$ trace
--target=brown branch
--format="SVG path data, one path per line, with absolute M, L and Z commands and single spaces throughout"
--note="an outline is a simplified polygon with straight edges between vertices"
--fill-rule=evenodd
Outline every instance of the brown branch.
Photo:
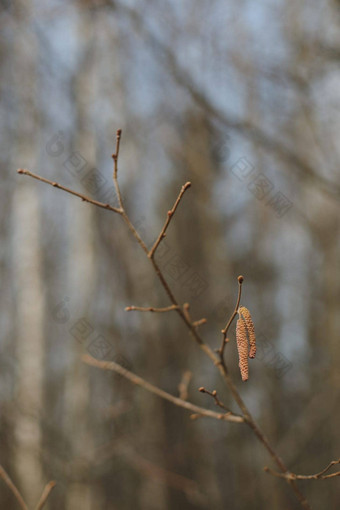
M 200 386 L 199 390 L 201 393 L 205 393 L 212 397 L 214 400 L 216 405 L 223 409 L 228 413 L 232 412 L 218 399 L 217 392 L 218 391 L 214 390 L 211 392 L 206 389 L 207 388 L 201 387 Z
M 188 303 L 184 303 L 183 306 L 183 312 L 186 319 L 190 324 L 193 324 L 191 318 L 189 310 L 190 310 L 190 304 Z
M 19 174 L 23 174 L 45 183 L 50 185 L 56 188 L 78 197 L 84 201 L 94 205 L 101 208 L 106 209 L 119 214 L 123 214 L 121 210 L 110 205 L 100 202 L 66 187 L 61 185 L 56 182 L 50 180 L 33 173 L 25 169 L 18 169 L 17 172 Z
M 121 211 L 122 210 L 124 209 L 123 205 L 121 192 L 118 183 L 118 161 L 120 145 L 121 136 L 122 130 L 118 129 L 116 133 L 116 150 L 112 157 L 114 161 L 114 165 L 113 178 L 120 207 Z
M 223 336 L 222 338 L 222 342 L 219 350 L 218 351 L 218 352 L 220 356 L 222 362 L 223 360 L 225 346 L 228 341 L 227 337 L 228 331 L 235 317 L 236 317 L 240 302 L 241 298 L 242 288 L 242 284 L 244 280 L 244 278 L 242 275 L 238 276 L 238 295 L 236 304 L 233 312 L 229 320 L 224 329 L 221 330 Z
M 192 183 L 188 182 L 183 185 L 179 194 L 171 210 L 168 211 L 166 220 L 160 233 L 157 239 L 152 247 L 149 252 L 148 255 L 149 258 L 153 258 L 156 251 L 163 238 L 166 236 L 166 231 L 183 196 L 186 190 L 190 188 Z
M 23 510 L 28 510 L 28 508 L 19 491 L 14 484 L 2 466 L 0 466 L 0 477 L 1 477 L 12 492 L 15 497 Z
M 288 480 L 313 480 L 328 479 L 340 476 L 340 471 L 331 474 L 325 475 L 325 474 L 331 467 L 335 465 L 340 464 L 340 459 L 329 462 L 327 467 L 318 473 L 310 475 L 300 475 L 293 473 L 287 471 L 286 473 L 280 473 L 273 470 L 268 467 L 264 467 L 264 471 L 278 477 L 287 479 Z
M 56 482 L 54 481 L 50 481 L 45 487 L 38 503 L 35 510 L 42 510 L 51 492 L 56 485 Z
M 196 328 L 207 323 L 207 319 L 206 318 L 202 318 L 202 319 L 195 321 L 192 323 L 195 328 Z
M 237 422 L 244 421 L 250 427 L 258 439 L 263 445 L 282 472 L 285 473 L 288 471 L 282 460 L 272 447 L 266 437 L 257 426 L 252 416 L 244 402 L 231 378 L 223 358 L 224 346 L 226 339 L 228 330 L 236 314 L 241 295 L 241 285 L 244 277 L 239 277 L 239 292 L 237 305 L 233 314 L 223 331 L 223 344 L 218 356 L 214 352 L 203 340 L 199 334 L 189 315 L 189 305 L 184 305 L 182 309 L 176 299 L 154 257 L 149 256 L 150 252 L 130 220 L 123 206 L 119 209 L 112 208 L 113 212 L 118 212 L 123 218 L 132 234 L 148 257 L 152 264 L 155 272 L 161 283 L 172 304 L 176 307 L 176 311 L 187 326 L 191 335 L 201 349 L 210 359 L 218 369 L 221 375 L 228 387 L 234 399 L 243 413 L 243 416 L 232 415 L 227 420 L 227 415 L 217 415 L 219 419 L 224 416 L 227 421 L 235 421 L 230 418 L 237 418 Z M 311 510 L 310 506 L 296 484 L 294 480 L 287 480 L 304 510 Z M 119 145 L 121 134 L 121 130 L 117 130 L 117 145 L 114 157 L 115 162 L 114 181 L 118 196 L 120 193 L 117 177 L 118 163 Z M 18 171 L 26 174 L 53 185 L 54 184 L 27 171 Z M 159 390 L 162 394 L 162 397 L 172 401 L 175 397 Z M 193 408 L 187 407 L 188 403 L 178 399 L 180 405 L 189 409 Z M 91 200 L 90 203 L 101 207 L 104 205 Z M 151 386 L 150 391 L 157 393 L 158 388 Z M 195 413 L 196 414 L 202 415 L 202 409 L 198 407 L 201 411 Z M 147 381 L 140 380 L 144 383 L 148 385 Z M 118 370 L 123 369 L 118 364 Z M 103 363 L 96 360 L 93 361 L 97 363 Z M 206 416 L 211 416 L 211 414 L 203 414 Z M 80 195 L 72 191 L 77 196 Z M 60 188 L 68 191 L 68 189 Z M 131 377 L 135 377 L 133 373 Z
M 107 362 L 97 360 L 88 354 L 82 356 L 83 362 L 87 364 L 101 369 L 114 371 L 130 381 L 134 384 L 141 387 L 150 392 L 164 399 L 169 401 L 175 405 L 182 407 L 194 413 L 220 420 L 224 420 L 237 423 L 241 423 L 245 421 L 242 416 L 230 413 L 229 415 L 214 412 L 204 408 L 195 405 L 180 398 L 176 397 L 153 385 L 137 375 L 129 371 L 120 365 L 112 361 Z
M 125 308 L 125 311 L 132 311 L 151 312 L 157 312 L 159 313 L 172 311 L 177 309 L 179 307 L 176 305 L 171 305 L 167 307 L 158 308 L 152 307 L 143 307 L 133 306 L 129 306 Z

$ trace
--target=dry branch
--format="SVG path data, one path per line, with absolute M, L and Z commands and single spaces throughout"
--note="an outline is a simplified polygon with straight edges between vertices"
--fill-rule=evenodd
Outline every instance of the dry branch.
M 289 480 L 321 480 L 328 479 L 340 476 L 340 471 L 326 475 L 324 474 L 335 465 L 340 464 L 340 459 L 330 462 L 323 470 L 318 473 L 310 475 L 300 475 L 290 472 L 283 473 L 279 473 L 265 466 L 264 471 L 269 473 L 275 476 Z
M 121 210 L 114 207 L 109 204 L 100 202 L 96 200 L 94 200 L 87 196 L 83 194 L 77 192 L 71 189 L 61 185 L 58 183 L 45 178 L 31 172 L 25 169 L 18 169 L 17 172 L 19 174 L 23 174 L 45 183 L 50 185 L 56 188 L 78 197 L 84 201 L 94 205 L 101 208 L 109 210 L 116 213 L 121 214 Z
M 220 401 L 220 400 L 217 395 L 217 391 L 215 390 L 214 390 L 211 392 L 205 388 L 204 387 L 200 387 L 199 390 L 201 393 L 205 393 L 212 397 L 214 400 L 216 405 L 223 409 L 228 413 L 232 412 Z
M 29 510 L 22 496 L 19 491 L 10 478 L 2 466 L 0 466 L 0 479 L 1 477 L 14 495 L 22 510 Z M 42 510 L 50 494 L 51 490 L 55 487 L 56 483 L 55 481 L 50 481 L 45 487 L 37 505 L 35 510 Z
M 175 405 L 182 407 L 194 413 L 207 417 L 238 423 L 244 422 L 243 417 L 232 413 L 224 414 L 219 413 L 197 406 L 182 399 L 174 396 L 153 385 L 139 376 L 129 371 L 115 362 L 111 361 L 99 361 L 89 355 L 83 355 L 82 358 L 83 362 L 87 364 L 101 369 L 114 371 L 130 381 L 134 384 L 141 387 L 150 392 L 164 399 L 169 401 Z
M 233 312 L 230 318 L 225 327 L 221 331 L 223 336 L 222 338 L 222 342 L 220 348 L 218 352 L 222 362 L 224 357 L 224 352 L 225 346 L 228 341 L 227 337 L 228 331 L 232 323 L 238 312 L 238 310 L 241 298 L 242 290 L 242 286 L 244 279 L 245 278 L 241 275 L 239 276 L 238 277 L 238 294 L 236 304 Z
M 160 313 L 172 311 L 177 309 L 179 307 L 176 305 L 169 305 L 171 306 L 161 308 L 151 307 L 149 307 L 129 306 L 125 308 L 125 311 L 132 311 L 151 312 L 156 312 Z
M 148 254 L 148 258 L 153 258 L 158 247 L 160 243 L 165 236 L 166 235 L 166 231 L 183 196 L 186 190 L 190 188 L 192 183 L 188 182 L 183 185 L 179 194 L 171 210 L 168 211 L 166 220 L 162 229 L 159 235 L 154 244 L 150 250 Z
M 188 304 L 181 308 L 154 257 L 155 252 L 164 235 L 172 217 L 185 191 L 189 186 L 189 182 L 184 185 L 172 209 L 169 213 L 165 223 L 153 247 L 149 250 L 133 225 L 123 206 L 118 180 L 118 160 L 121 135 L 121 130 L 117 130 L 116 151 L 113 156 L 114 162 L 114 169 L 113 178 L 120 205 L 119 209 L 114 208 L 107 204 L 95 201 L 32 173 L 26 170 L 18 170 L 19 173 L 27 175 L 77 196 L 90 203 L 120 214 L 130 231 L 149 259 L 174 309 L 185 323 L 191 335 L 201 349 L 215 365 L 242 412 L 243 417 L 232 413 L 223 415 L 201 408 L 175 397 L 152 385 L 146 381 L 113 362 L 100 362 L 88 356 L 84 358 L 87 363 L 97 367 L 116 371 L 134 383 L 178 405 L 194 412 L 193 416 L 208 416 L 228 421 L 245 422 L 265 448 L 283 474 L 289 471 L 282 460 L 271 446 L 267 438 L 258 427 L 235 385 L 230 375 L 224 359 L 224 350 L 227 339 L 228 330 L 236 315 L 240 302 L 243 279 L 243 275 L 238 277 L 239 288 L 237 302 L 234 311 L 222 332 L 223 336 L 221 347 L 217 350 L 217 354 L 206 344 L 198 333 L 196 325 L 191 321 Z M 298 487 L 295 480 L 284 477 L 291 487 L 302 508 L 306 510 L 312 509 Z
M 14 484 L 2 466 L 0 466 L 0 476 L 4 481 L 9 488 L 11 490 L 19 504 L 22 509 L 23 510 L 28 510 L 28 508 L 19 491 Z
M 56 485 L 56 482 L 54 481 L 50 481 L 45 487 L 38 503 L 35 510 L 42 510 L 51 492 Z

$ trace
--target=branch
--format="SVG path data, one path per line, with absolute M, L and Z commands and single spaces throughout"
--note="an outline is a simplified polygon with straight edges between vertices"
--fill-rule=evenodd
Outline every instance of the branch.
M 201 349 L 210 359 L 218 369 L 221 375 L 228 387 L 232 395 L 242 412 L 243 416 L 231 415 L 219 415 L 203 409 L 176 398 L 151 385 L 145 381 L 130 373 L 124 376 L 134 382 L 135 376 L 139 380 L 138 384 L 166 399 L 173 402 L 175 398 L 176 404 L 191 410 L 196 408 L 196 412 L 191 416 L 195 417 L 198 415 L 211 416 L 230 421 L 245 422 L 252 430 L 258 439 L 263 445 L 282 472 L 287 473 L 288 471 L 283 461 L 271 446 L 267 438 L 258 427 L 233 382 L 223 358 L 224 345 L 229 327 L 237 312 L 237 309 L 241 295 L 241 285 L 244 277 L 239 277 L 239 291 L 238 302 L 234 312 L 228 323 L 222 332 L 224 336 L 222 349 L 218 351 L 220 355 L 218 357 L 211 348 L 203 341 L 190 317 L 188 304 L 183 305 L 183 310 L 179 305 L 163 274 L 154 257 L 149 257 L 150 252 L 130 220 L 121 202 L 121 209 L 116 209 L 102 203 L 91 200 L 67 189 L 68 188 L 59 187 L 64 190 L 85 199 L 91 203 L 98 206 L 107 208 L 119 213 L 127 224 L 128 228 L 150 260 L 153 266 L 155 272 L 160 281 L 172 304 L 176 307 L 176 311 L 187 326 L 191 335 Z M 304 510 L 311 510 L 309 504 L 299 489 L 294 480 L 287 480 Z M 118 130 L 116 152 L 114 155 L 115 166 L 114 173 L 114 181 L 118 196 L 120 193 L 117 177 L 118 165 L 119 146 L 121 135 L 121 130 Z M 30 176 L 49 184 L 55 185 L 57 184 L 24 170 L 20 170 L 19 173 L 25 173 Z M 116 364 L 116 368 L 110 368 L 119 372 L 124 369 Z M 92 363 L 98 364 L 103 363 L 93 359 Z
M 214 390 L 211 392 L 206 389 L 207 388 L 201 387 L 200 386 L 199 390 L 201 393 L 205 393 L 212 397 L 214 400 L 216 405 L 228 412 L 228 413 L 231 412 L 219 399 L 217 395 L 217 391 L 215 390 Z
M 12 492 L 20 505 L 20 506 L 22 510 L 28 510 L 28 508 L 19 491 L 14 484 L 2 466 L 0 466 L 0 476 L 4 481 Z
M 119 203 L 121 210 L 123 210 L 124 209 L 119 185 L 118 184 L 118 161 L 120 145 L 121 136 L 122 130 L 118 129 L 116 133 L 116 150 L 112 157 L 114 161 L 114 167 L 113 178 Z
M 54 481 L 50 481 L 45 487 L 38 503 L 35 510 L 42 510 L 51 492 L 56 485 L 56 482 Z
M 228 341 L 227 336 L 229 328 L 231 325 L 237 313 L 239 306 L 241 298 L 242 288 L 242 284 L 244 280 L 244 278 L 241 274 L 239 277 L 238 275 L 238 295 L 236 304 L 233 312 L 228 322 L 223 330 L 221 331 L 223 336 L 221 345 L 219 350 L 218 351 L 220 356 L 222 362 L 223 360 L 225 346 Z
M 340 476 L 340 471 L 331 474 L 325 475 L 325 474 L 331 467 L 335 465 L 340 464 L 340 459 L 329 462 L 327 467 L 318 473 L 311 475 L 298 475 L 294 473 L 289 472 L 283 473 L 279 473 L 267 467 L 268 466 L 264 467 L 264 471 L 278 477 L 287 479 L 288 480 L 311 480 L 328 479 Z
M 197 406 L 182 399 L 174 396 L 153 385 L 142 378 L 124 368 L 120 365 L 112 361 L 109 362 L 96 360 L 96 359 L 89 355 L 83 355 L 82 358 L 83 362 L 89 365 L 105 370 L 110 370 L 119 374 L 134 384 L 141 387 L 150 392 L 164 399 L 169 401 L 175 405 L 182 407 L 196 414 L 217 419 L 238 423 L 244 422 L 243 417 L 232 413 L 225 414 L 217 413 L 201 407 Z
M 190 188 L 191 186 L 191 182 L 187 182 L 187 183 L 183 185 L 179 194 L 172 209 L 168 211 L 166 220 L 160 233 L 157 239 L 152 247 L 149 252 L 148 255 L 149 258 L 153 258 L 156 251 L 159 245 L 162 240 L 166 235 L 166 231 L 175 212 L 186 190 Z
M 205 318 L 204 318 L 197 320 L 192 323 L 195 328 L 196 328 L 207 323 L 207 319 Z
M 111 204 L 106 204 L 96 200 L 91 199 L 91 198 L 59 184 L 58 183 L 45 178 L 31 172 L 25 169 L 18 169 L 17 172 L 19 174 L 23 174 L 50 185 L 56 188 L 78 197 L 84 201 L 92 204 L 104 209 L 106 209 L 119 214 L 123 214 L 121 210 L 110 205 Z
M 178 306 L 176 305 L 169 305 L 171 306 L 161 308 L 149 307 L 148 307 L 129 306 L 125 308 L 125 311 L 132 311 L 151 312 L 157 312 L 159 313 L 172 311 L 178 309 Z

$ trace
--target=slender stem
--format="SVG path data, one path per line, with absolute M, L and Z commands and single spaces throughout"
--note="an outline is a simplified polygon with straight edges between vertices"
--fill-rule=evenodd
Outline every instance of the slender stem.
M 153 258 L 158 247 L 162 240 L 165 236 L 166 235 L 166 231 L 183 196 L 186 190 L 190 188 L 192 183 L 188 182 L 183 185 L 179 194 L 171 210 L 168 211 L 166 220 L 160 233 L 154 244 L 150 250 L 148 254 L 148 258 Z
M 197 320 L 192 323 L 195 328 L 196 328 L 207 323 L 207 319 L 205 318 L 204 318 Z
M 120 145 L 121 136 L 122 130 L 118 129 L 116 133 L 116 150 L 112 157 L 114 161 L 114 165 L 113 178 L 119 203 L 120 207 L 122 210 L 124 209 L 123 204 L 122 197 L 120 189 L 118 185 L 118 161 Z
M 289 472 L 283 473 L 279 473 L 265 466 L 264 471 L 281 478 L 285 478 L 289 480 L 311 480 L 328 479 L 340 476 L 340 471 L 331 474 L 325 475 L 325 474 L 331 467 L 340 463 L 340 459 L 331 462 L 323 470 L 318 473 L 310 475 L 300 475 L 293 473 Z
M 242 284 L 244 280 L 243 276 L 241 274 L 238 278 L 238 295 L 235 307 L 233 312 L 228 322 L 223 330 L 221 331 L 223 336 L 221 345 L 219 351 L 218 351 L 220 355 L 221 361 L 223 361 L 224 355 L 224 351 L 227 341 L 227 337 L 228 331 L 234 319 L 237 314 L 241 298 L 242 290 Z
M 243 417 L 232 413 L 226 414 L 217 413 L 195 405 L 180 398 L 176 397 L 153 385 L 139 376 L 129 371 L 120 365 L 112 361 L 109 362 L 96 360 L 96 359 L 89 355 L 83 355 L 82 360 L 87 364 L 101 369 L 114 371 L 130 381 L 134 384 L 141 387 L 154 394 L 164 399 L 169 401 L 175 405 L 182 407 L 190 411 L 203 416 L 214 418 L 220 420 L 224 420 L 237 423 L 241 423 L 244 422 Z
M 214 399 L 216 405 L 228 412 L 230 412 L 230 411 L 220 400 L 217 395 L 216 389 L 211 392 L 205 388 L 200 386 L 199 391 L 202 393 L 208 394 L 210 396 Z
M 35 510 L 42 510 L 51 492 L 56 485 L 56 482 L 54 481 L 50 481 L 45 487 L 38 503 Z
M 116 209 L 89 199 L 67 189 L 59 186 L 63 190 L 71 193 L 100 207 L 108 208 L 121 214 L 128 227 L 128 228 L 150 260 L 153 266 L 154 270 L 171 302 L 175 310 L 187 326 L 191 335 L 203 351 L 217 367 L 221 375 L 228 387 L 234 399 L 243 413 L 242 419 L 253 431 L 258 439 L 264 446 L 276 464 L 283 473 L 287 473 L 288 470 L 279 456 L 273 449 L 265 436 L 257 426 L 250 412 L 243 401 L 229 373 L 223 357 L 225 344 L 229 327 L 236 315 L 240 303 L 243 278 L 241 275 L 238 279 L 239 287 L 237 302 L 233 313 L 223 331 L 223 343 L 218 351 L 219 356 L 206 344 L 198 333 L 194 323 L 192 322 L 187 309 L 183 310 L 177 301 L 154 257 L 154 253 L 165 233 L 173 213 L 169 215 L 158 239 L 153 247 L 149 250 L 131 222 L 123 206 L 117 177 L 118 171 L 118 159 L 121 134 L 121 130 L 117 130 L 117 139 L 116 152 L 113 157 L 115 163 L 114 172 L 114 181 L 120 205 L 120 209 Z M 311 510 L 309 504 L 300 491 L 294 480 L 286 478 L 302 507 L 306 510 Z M 144 381 L 142 379 L 144 387 L 149 384 L 149 390 L 157 394 L 162 393 L 163 398 L 169 399 L 169 394 L 164 398 L 164 392 Z M 34 175 L 27 171 L 23 170 L 19 170 L 19 172 L 46 182 L 55 186 L 57 184 Z M 175 210 L 186 189 L 182 190 L 173 208 Z M 93 359 L 91 364 L 99 367 L 102 362 Z M 116 368 L 110 368 L 120 373 L 123 368 L 116 364 Z M 188 403 L 178 399 L 182 407 L 191 408 L 187 406 Z M 131 372 L 129 376 L 124 375 L 129 379 L 136 377 Z M 202 408 L 197 408 L 201 410 L 197 414 L 202 414 Z M 232 414 L 239 419 L 241 417 Z M 171 399 L 176 398 L 170 395 Z
M 109 204 L 103 203 L 93 199 L 87 196 L 72 190 L 55 182 L 40 176 L 29 171 L 25 169 L 17 169 L 17 173 L 26 175 L 40 181 L 48 184 L 56 188 L 78 197 L 84 201 L 94 205 L 101 208 L 106 209 L 119 214 L 123 214 L 121 210 L 112 206 Z
M 17 500 L 22 510 L 28 510 L 28 508 L 19 491 L 14 484 L 2 466 L 0 466 L 0 476 L 4 481 L 12 492 L 15 497 Z
M 125 308 L 125 311 L 132 311 L 151 312 L 157 312 L 159 313 L 172 311 L 177 309 L 177 305 L 171 305 L 167 307 L 158 308 L 154 307 L 145 307 L 133 306 L 129 306 Z

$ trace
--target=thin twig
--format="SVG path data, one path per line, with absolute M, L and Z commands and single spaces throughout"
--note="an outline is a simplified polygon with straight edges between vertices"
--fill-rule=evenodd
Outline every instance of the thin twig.
M 228 343 L 227 337 L 228 331 L 234 319 L 237 314 L 241 298 L 242 288 L 242 284 L 244 280 L 244 278 L 242 275 L 238 276 L 238 295 L 235 307 L 233 312 L 229 320 L 224 329 L 221 330 L 223 336 L 222 338 L 222 342 L 219 350 L 218 351 L 218 352 L 220 356 L 222 362 L 223 360 L 224 355 L 224 351 L 227 341 Z
M 211 392 L 205 388 L 204 387 L 200 387 L 199 390 L 201 393 L 205 393 L 212 397 L 214 400 L 216 405 L 223 409 L 227 412 L 231 412 L 230 409 L 227 408 L 224 403 L 220 401 L 217 395 L 217 391 L 215 390 L 214 390 Z
M 288 471 L 283 461 L 271 446 L 267 438 L 258 427 L 238 391 L 229 373 L 223 357 L 224 349 L 228 330 L 237 312 L 241 296 L 241 285 L 244 277 L 239 277 L 239 291 L 237 303 L 234 312 L 223 331 L 223 344 L 218 352 L 219 356 L 206 344 L 198 333 L 196 328 L 192 322 L 189 313 L 189 305 L 180 308 L 179 304 L 176 299 L 154 257 L 149 257 L 150 252 L 141 237 L 136 230 L 123 207 L 121 205 L 121 209 L 112 209 L 121 215 L 126 223 L 128 228 L 150 260 L 153 266 L 154 270 L 162 285 L 172 304 L 176 306 L 176 311 L 187 326 L 191 335 L 201 349 L 210 359 L 218 369 L 233 397 L 244 415 L 240 417 L 252 430 L 258 439 L 263 445 L 282 472 L 285 473 Z M 296 496 L 302 507 L 306 510 L 311 510 L 311 507 L 299 489 L 294 480 L 287 479 L 287 483 L 291 486 Z M 115 157 L 115 168 L 118 169 L 118 162 L 119 144 L 121 133 L 119 129 L 119 141 L 117 131 L 117 145 Z M 120 193 L 116 169 L 116 175 L 114 172 L 114 181 L 118 197 Z M 18 173 L 25 173 L 33 177 L 36 177 L 29 172 L 22 171 Z M 101 203 L 97 204 L 93 201 L 89 201 L 95 205 L 103 206 Z M 37 176 L 39 179 L 54 185 L 49 181 L 42 179 Z M 78 196 L 80 196 L 76 193 L 72 193 Z
M 196 328 L 207 323 L 207 319 L 205 318 L 204 318 L 197 320 L 192 323 L 195 328 Z
M 23 510 L 28 510 L 28 508 L 19 491 L 14 484 L 2 466 L 0 466 L 0 476 L 4 481 L 12 492 Z
M 56 485 L 56 482 L 54 481 L 50 481 L 45 487 L 38 503 L 35 510 L 42 510 L 51 492 Z
M 124 209 L 123 204 L 121 192 L 118 183 L 118 161 L 120 145 L 121 136 L 122 130 L 118 129 L 116 133 L 116 150 L 112 157 L 114 161 L 114 165 L 113 178 L 120 207 L 122 210 Z
M 183 306 L 183 312 L 187 321 L 191 324 L 193 325 L 193 323 L 190 314 L 189 309 L 190 311 L 190 304 L 188 303 L 184 303 Z
M 183 185 L 179 194 L 171 210 L 168 211 L 166 220 L 160 233 L 154 244 L 150 250 L 148 254 L 148 258 L 153 258 L 156 251 L 160 243 L 165 236 L 166 235 L 166 231 L 183 196 L 186 190 L 190 188 L 192 183 L 188 182 Z
M 89 355 L 83 355 L 82 358 L 83 362 L 87 364 L 101 369 L 114 371 L 130 381 L 134 384 L 141 387 L 154 394 L 164 399 L 169 401 L 175 405 L 182 407 L 194 413 L 220 420 L 224 420 L 237 423 L 241 423 L 244 421 L 243 417 L 235 414 L 224 415 L 224 414 L 214 412 L 209 410 L 195 405 L 180 398 L 176 397 L 153 385 L 139 376 L 129 371 L 115 362 L 111 361 L 99 361 Z
M 154 307 L 145 307 L 133 306 L 129 306 L 125 308 L 125 311 L 132 311 L 151 312 L 156 312 L 160 313 L 172 311 L 177 309 L 179 307 L 176 305 L 171 305 L 167 307 L 158 308 Z
M 329 462 L 327 467 L 318 473 L 310 475 L 299 475 L 291 472 L 281 473 L 275 471 L 266 466 L 264 467 L 264 471 L 278 477 L 283 478 L 290 480 L 313 480 L 328 479 L 340 476 L 340 471 L 331 474 L 325 475 L 325 474 L 331 467 L 335 465 L 340 464 L 340 459 Z
M 87 196 L 72 190 L 55 182 L 40 176 L 29 171 L 25 169 L 18 169 L 17 172 L 19 174 L 23 174 L 50 185 L 56 188 L 78 197 L 84 201 L 92 204 L 98 207 L 109 210 L 118 214 L 122 214 L 121 210 L 110 205 L 111 204 L 106 204 L 93 199 Z

